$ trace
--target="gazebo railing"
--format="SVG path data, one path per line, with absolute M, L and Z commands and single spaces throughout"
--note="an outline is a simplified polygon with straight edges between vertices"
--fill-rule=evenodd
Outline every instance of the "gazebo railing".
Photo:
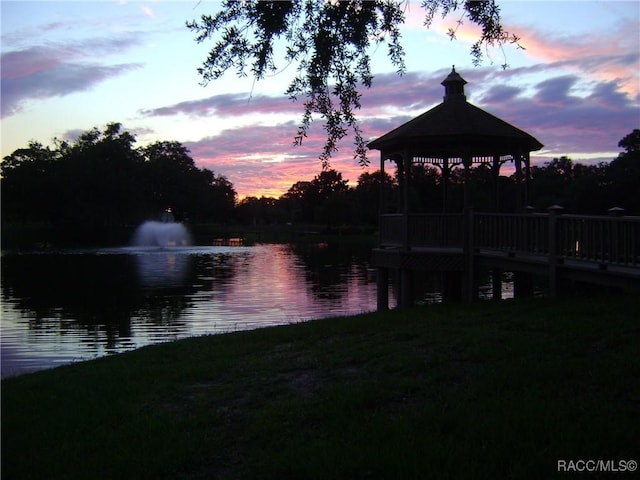
M 468 231 L 471 236 L 471 246 L 475 249 L 483 249 L 585 261 L 639 267 L 640 263 L 640 217 L 610 216 L 563 215 L 557 213 L 535 214 L 474 213 L 470 216 L 471 227 Z M 465 217 L 461 214 L 411 214 L 406 218 L 401 214 L 381 215 L 380 222 L 380 246 L 403 246 L 407 235 L 409 248 L 423 248 L 462 247 L 464 243 L 465 227 Z
M 403 236 L 404 214 L 384 214 L 379 216 L 379 242 L 381 246 L 401 246 L 403 243 Z
M 410 215 L 409 230 L 409 234 L 410 242 L 415 242 L 420 245 L 431 245 L 444 248 L 449 247 L 459 247 L 463 245 L 464 216 L 461 214 L 452 214 L 444 215 L 435 214 L 431 215 Z

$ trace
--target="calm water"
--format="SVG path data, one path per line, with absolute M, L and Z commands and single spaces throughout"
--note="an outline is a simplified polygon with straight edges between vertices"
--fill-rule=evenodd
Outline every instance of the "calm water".
M 368 265 L 368 250 L 356 250 L 343 246 L 321 244 L 300 246 L 279 244 L 248 247 L 179 247 L 167 249 L 140 247 L 19 254 L 3 253 L 1 267 L 2 316 L 1 321 L 1 369 L 4 377 L 129 350 L 146 345 L 192 336 L 220 333 L 293 323 L 312 319 L 376 310 L 375 272 Z M 395 304 L 392 291 L 391 305 Z

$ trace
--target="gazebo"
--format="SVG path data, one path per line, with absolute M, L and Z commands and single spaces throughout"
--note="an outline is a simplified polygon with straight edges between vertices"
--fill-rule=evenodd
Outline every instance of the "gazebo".
M 386 160 L 396 161 L 400 173 L 399 180 L 408 185 L 411 164 L 432 164 L 440 169 L 446 196 L 446 186 L 452 168 L 462 164 L 465 172 L 465 209 L 471 206 L 468 182 L 468 172 L 473 164 L 489 164 L 496 175 L 503 164 L 509 161 L 514 163 L 519 192 L 516 204 L 521 208 L 528 204 L 529 184 L 530 152 L 541 149 L 543 145 L 534 137 L 501 119 L 467 102 L 464 90 L 465 80 L 453 69 L 441 84 L 446 88 L 443 102 L 424 113 L 369 143 L 367 147 L 380 151 L 380 168 L 383 172 Z M 442 203 L 446 209 L 447 201 Z M 404 188 L 405 195 L 409 189 Z M 406 198 L 403 204 L 407 207 Z
M 514 200 L 517 210 L 522 210 L 528 205 L 530 168 L 530 152 L 541 149 L 543 145 L 534 137 L 501 119 L 467 102 L 464 90 L 465 81 L 453 68 L 451 72 L 441 83 L 445 90 L 443 102 L 415 118 L 370 142 L 367 147 L 380 151 L 380 170 L 384 171 L 386 161 L 394 161 L 397 165 L 402 198 L 402 212 L 400 216 L 381 215 L 381 237 L 387 234 L 398 241 L 374 250 L 373 263 L 378 266 L 382 284 L 378 287 L 379 305 L 385 301 L 382 290 L 387 283 L 387 268 L 398 268 L 401 273 L 400 289 L 402 296 L 401 305 L 411 304 L 410 287 L 411 270 L 420 268 L 443 271 L 453 270 L 466 272 L 468 278 L 473 275 L 470 233 L 465 228 L 465 216 L 470 215 L 473 205 L 470 188 L 470 170 L 472 165 L 488 164 L 497 178 L 501 166 L 507 162 L 514 162 L 518 196 Z M 447 183 L 452 169 L 461 166 L 464 170 L 464 206 L 462 214 L 455 217 L 460 225 L 462 244 L 456 246 L 462 253 L 445 250 L 450 246 L 442 236 L 437 244 L 441 251 L 431 250 L 420 254 L 412 243 L 416 227 L 410 223 L 409 191 L 411 167 L 416 164 L 429 164 L 441 169 L 444 213 L 447 213 Z M 422 225 L 425 235 L 440 235 L 437 225 Z M 467 298 L 472 298 L 471 285 L 467 281 L 465 289 Z M 440 222 L 454 220 L 441 218 Z

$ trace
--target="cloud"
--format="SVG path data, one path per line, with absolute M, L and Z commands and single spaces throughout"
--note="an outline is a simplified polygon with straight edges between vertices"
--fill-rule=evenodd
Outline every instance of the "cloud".
M 628 78 L 624 77 L 607 80 L 603 78 L 587 78 L 577 73 L 566 74 L 568 65 L 597 70 L 609 68 L 613 64 L 635 59 L 637 54 L 624 54 L 593 56 L 586 59 L 561 60 L 557 62 L 535 64 L 528 67 L 502 70 L 491 67 L 476 68 L 458 72 L 470 83 L 464 88 L 469 101 L 538 138 L 545 146 L 545 152 L 556 156 L 597 152 L 614 154 L 618 151 L 617 142 L 640 124 L 640 118 L 637 99 L 625 89 Z M 378 137 L 441 102 L 444 91 L 440 83 L 450 71 L 446 69 L 431 73 L 411 72 L 401 78 L 394 74 L 376 76 L 373 88 L 363 94 L 363 128 L 367 137 Z
M 616 152 L 618 140 L 638 126 L 640 119 L 637 103 L 622 91 L 621 84 L 615 81 L 590 82 L 588 86 L 577 87 L 582 78 L 577 75 L 559 75 L 533 84 L 529 93 L 527 86 L 517 87 L 497 84 L 488 88 L 478 100 L 479 106 L 535 136 L 545 145 L 545 150 L 556 156 L 586 154 L 594 152 Z M 553 65 L 545 67 L 551 70 Z M 504 95 L 505 89 L 509 95 Z
M 572 103 L 578 99 L 570 96 L 570 91 L 578 81 L 577 77 L 570 75 L 555 77 L 541 82 L 537 85 L 538 91 L 535 97 L 537 104 L 542 107 L 567 107 L 568 103 Z
M 520 34 L 526 47 L 527 55 L 545 64 L 550 64 L 574 70 L 586 78 L 601 81 L 617 81 L 620 85 L 621 90 L 632 97 L 637 98 L 640 91 L 639 73 L 640 69 L 640 41 L 636 16 L 623 21 L 615 28 L 609 30 L 604 35 L 585 35 L 551 34 L 536 28 L 517 25 L 510 28 Z
M 401 76 L 391 73 L 376 75 L 373 81 L 373 86 L 368 90 L 363 90 L 362 103 L 362 110 L 365 115 L 375 115 L 398 110 L 409 111 L 416 111 L 423 110 L 442 101 L 444 89 L 440 84 L 451 70 L 444 69 L 436 72 L 409 72 Z
M 60 63 L 53 63 L 46 68 L 35 70 L 23 76 L 3 78 L 1 86 L 2 104 L 1 117 L 6 117 L 19 112 L 24 108 L 24 104 L 31 100 L 45 99 L 87 90 L 96 84 L 108 79 L 139 68 L 141 64 L 123 64 L 107 66 L 92 64 Z
M 115 53 L 119 53 L 139 43 L 140 39 L 137 35 L 124 35 L 117 38 L 94 38 L 81 43 L 74 42 L 35 46 L 3 52 L 1 58 L 1 71 L 2 117 L 10 116 L 21 111 L 29 100 L 39 100 L 71 94 L 75 92 L 84 91 L 105 80 L 124 74 L 142 67 L 142 63 L 124 63 L 109 65 L 94 61 L 98 57 L 104 57 Z
M 264 95 L 250 96 L 245 93 L 234 93 L 232 94 L 221 94 L 201 99 L 182 102 L 166 106 L 142 110 L 140 112 L 144 117 L 185 115 L 192 117 L 208 117 L 214 115 L 222 117 L 256 114 L 289 114 L 300 111 L 301 106 L 281 96 L 268 96 Z
M 151 7 L 150 7 L 146 5 L 143 5 L 140 7 L 144 14 L 150 18 L 154 18 L 155 16 L 155 14 Z
M 519 96 L 523 93 L 521 88 L 516 87 L 508 85 L 497 85 L 489 90 L 483 97 L 483 101 L 490 104 L 500 104 L 513 101 Z
M 369 115 L 383 114 L 401 108 L 406 111 L 417 111 L 442 101 L 442 88 L 439 84 L 450 71 L 446 70 L 440 72 L 427 74 L 420 72 L 411 72 L 401 76 L 394 73 L 376 75 L 373 87 L 368 90 L 362 87 L 362 115 Z M 185 115 L 193 118 L 214 116 L 223 117 L 238 117 L 248 115 L 302 115 L 304 98 L 294 102 L 281 94 L 273 95 L 250 95 L 246 93 L 232 93 L 230 94 L 220 94 L 200 99 L 186 101 L 159 107 L 144 109 L 138 112 L 145 117 Z
M 231 181 L 241 197 L 249 195 L 281 196 L 297 181 L 310 180 L 321 171 L 321 164 L 318 157 L 325 140 L 324 132 L 319 125 L 314 125 L 302 145 L 293 146 L 293 137 L 297 128 L 293 121 L 271 126 L 245 126 L 226 130 L 217 135 L 190 142 L 184 142 L 199 167 L 205 167 L 225 176 Z M 341 172 L 345 178 L 355 185 L 358 176 L 365 171 L 353 160 L 349 143 L 343 145 L 339 153 L 331 162 L 331 167 Z

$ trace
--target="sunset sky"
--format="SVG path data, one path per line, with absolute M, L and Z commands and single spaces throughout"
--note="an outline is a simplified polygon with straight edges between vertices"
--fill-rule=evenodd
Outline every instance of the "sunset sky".
M 1 1 L 2 32 L 1 97 L 2 106 L 1 145 L 2 157 L 34 140 L 50 145 L 54 137 L 72 140 L 81 132 L 117 121 L 136 136 L 138 147 L 158 140 L 178 140 L 189 149 L 197 165 L 228 177 L 240 196 L 280 196 L 297 180 L 311 180 L 322 169 L 318 158 L 325 140 L 320 120 L 302 146 L 292 146 L 301 114 L 301 102 L 293 103 L 283 94 L 295 70 L 281 63 L 282 72 L 255 84 L 251 78 L 238 79 L 233 72 L 203 87 L 196 71 L 206 57 L 211 43 L 197 44 L 184 22 L 218 10 L 220 2 L 192 0 L 174 1 Z M 408 2 L 407 21 L 402 32 L 408 72 L 399 78 L 387 59 L 384 45 L 373 54 L 374 86 L 363 94 L 361 116 L 365 138 L 375 138 L 443 101 L 442 81 L 454 66 L 467 81 L 467 100 L 531 134 L 546 146 L 531 156 L 536 164 L 565 155 L 580 163 L 610 161 L 619 154 L 618 141 L 640 125 L 640 1 L 527 1 L 505 0 L 500 2 L 505 30 L 519 34 L 524 51 L 511 46 L 490 51 L 480 67 L 473 67 L 469 50 L 475 31 L 463 23 L 454 42 L 446 36 L 447 28 L 455 26 L 459 13 L 433 24 L 428 31 L 422 25 L 424 13 L 418 0 Z M 362 170 L 353 159 L 352 139 L 346 138 L 330 164 L 354 185 Z M 378 152 L 371 151 L 369 172 L 379 168 Z

